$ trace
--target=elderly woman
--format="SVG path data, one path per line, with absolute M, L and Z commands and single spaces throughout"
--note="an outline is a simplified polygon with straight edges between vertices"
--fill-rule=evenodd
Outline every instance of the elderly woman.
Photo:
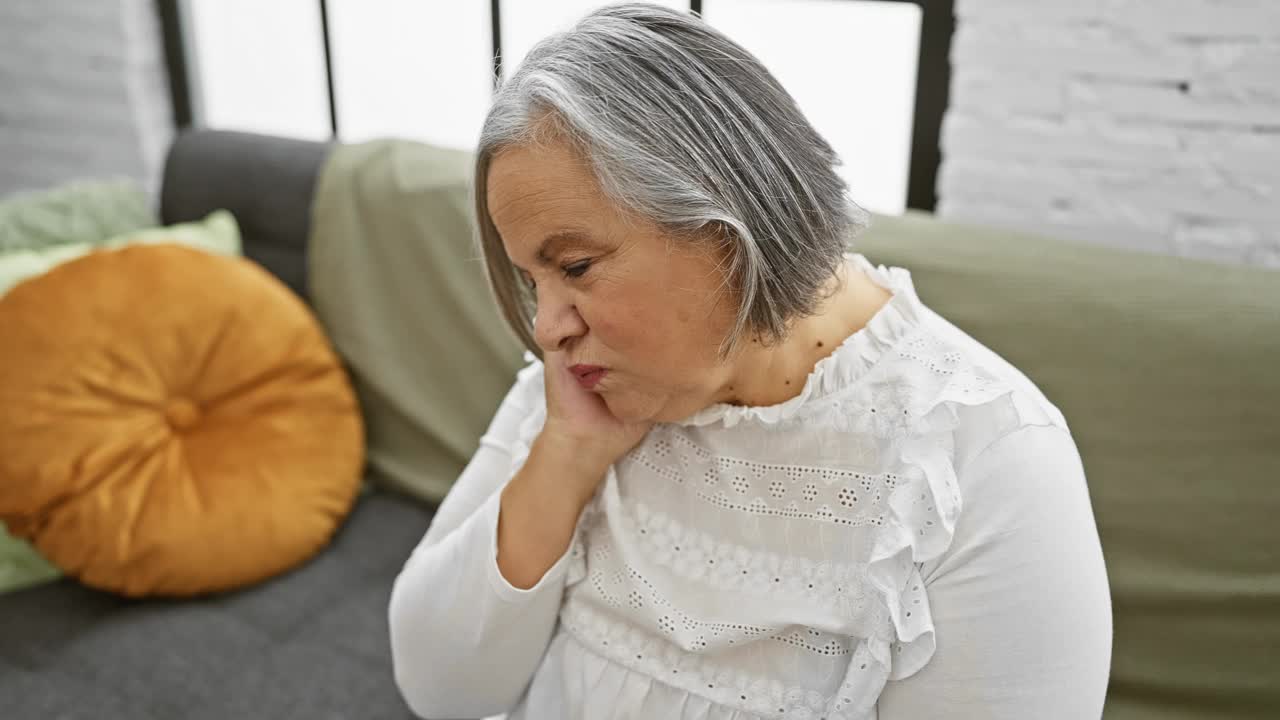
M 520 372 L 473 458 L 395 583 L 389 612 L 396 680 L 411 709 L 427 718 L 501 714 L 528 720 L 575 718 L 1075 719 L 1099 717 L 1108 676 L 1111 632 L 1107 579 L 1079 455 L 1061 413 L 1020 372 L 921 303 L 905 269 L 877 267 L 845 248 L 864 220 L 834 169 L 838 158 L 755 57 L 693 16 L 642 4 L 604 8 L 537 46 L 498 94 L 483 129 L 476 167 L 476 213 L 489 277 L 509 323 L 539 359 Z

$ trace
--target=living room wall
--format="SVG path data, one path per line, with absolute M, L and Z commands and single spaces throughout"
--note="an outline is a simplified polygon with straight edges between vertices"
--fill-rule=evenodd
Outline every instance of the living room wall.
M 1093 0 L 1069 3 L 1052 0 L 957 0 L 950 106 L 944 124 L 938 212 L 946 218 L 1027 229 L 1109 245 L 1280 269 L 1280 50 L 1280 5 L 1268 0 L 1186 0 L 1173 6 L 1159 0 Z
M 156 3 L 145 0 L 6 0 L 0 4 L 0 141 L 0 196 L 21 190 L 38 189 L 83 177 L 128 176 L 152 190 L 158 185 L 163 153 L 174 132 Z

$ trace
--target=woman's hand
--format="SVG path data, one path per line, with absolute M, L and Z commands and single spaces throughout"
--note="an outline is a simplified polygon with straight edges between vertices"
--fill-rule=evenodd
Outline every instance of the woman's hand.
M 581 512 L 606 475 L 608 467 L 642 439 L 653 423 L 626 423 L 613 416 L 600 396 L 582 388 L 566 366 L 563 352 L 552 352 L 544 358 L 547 419 L 525 463 L 502 492 L 499 521 L 497 563 L 502 576 L 516 588 L 531 589 L 567 550 Z
M 640 442 L 652 426 L 652 422 L 629 423 L 621 421 L 613 415 L 600 395 L 582 388 L 566 365 L 566 358 L 563 352 L 549 352 L 544 359 L 547 418 L 538 442 L 555 446 L 557 452 L 583 468 L 602 475 L 612 463 Z

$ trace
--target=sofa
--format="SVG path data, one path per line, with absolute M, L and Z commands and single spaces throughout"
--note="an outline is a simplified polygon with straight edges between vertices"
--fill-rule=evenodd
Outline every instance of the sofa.
M 327 324 L 361 394 L 369 438 L 368 485 L 326 548 L 293 570 L 247 588 L 188 599 L 130 598 L 88 588 L 69 577 L 0 596 L 0 718 L 411 718 L 392 681 L 386 611 L 392 580 L 427 527 L 449 477 L 478 439 L 477 425 L 492 410 L 519 355 L 508 335 L 468 309 L 486 300 L 474 277 L 448 291 L 467 300 L 439 321 L 486 325 L 482 334 L 465 339 L 496 360 L 480 370 L 489 390 L 466 389 L 467 419 L 451 429 L 400 401 L 408 395 L 447 405 L 453 378 L 416 374 L 387 384 L 374 375 L 414 351 L 373 333 L 389 305 L 430 291 L 418 272 L 348 279 L 338 257 L 318 276 L 315 239 L 336 232 L 362 235 L 351 257 L 446 243 L 457 258 L 472 252 L 464 218 L 469 206 L 465 182 L 432 183 L 436 172 L 465 175 L 467 156 L 430 154 L 413 143 L 389 141 L 349 146 L 198 129 L 178 136 L 168 155 L 160 198 L 161 221 L 170 225 L 228 209 L 239 223 L 245 253 L 328 318 L 334 296 L 376 315 Z M 1112 250 L 945 222 L 923 213 L 881 218 L 854 245 L 874 262 L 909 268 L 923 300 L 1026 372 L 1065 413 L 1083 456 L 1112 586 L 1116 638 L 1106 719 L 1280 718 L 1280 333 L 1280 273 Z M 438 233 L 425 240 L 396 230 L 387 213 L 428 214 Z M 335 193 L 378 211 L 368 216 L 335 214 L 329 204 Z M 448 364 L 456 349 L 443 345 L 412 353 Z M 342 185 L 325 179 L 331 164 L 349 165 Z M 414 455 L 420 447 L 439 447 L 435 460 Z M 423 196 L 442 202 L 443 211 L 423 208 Z M 433 477 L 415 486 L 415 473 Z M 396 335 L 394 321 L 379 331 Z

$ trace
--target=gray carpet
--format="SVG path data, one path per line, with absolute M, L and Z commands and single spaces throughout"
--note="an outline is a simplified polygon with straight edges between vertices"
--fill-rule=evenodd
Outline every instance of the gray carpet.
M 413 717 L 395 689 L 390 661 L 386 611 L 392 581 L 429 524 L 430 514 L 425 507 L 387 495 L 371 494 L 361 500 L 329 548 L 306 565 L 286 575 L 239 592 L 185 601 L 129 600 L 85 588 L 68 580 L 0 596 L 0 716 L 8 720 L 127 720 L 318 719 L 405 720 Z

